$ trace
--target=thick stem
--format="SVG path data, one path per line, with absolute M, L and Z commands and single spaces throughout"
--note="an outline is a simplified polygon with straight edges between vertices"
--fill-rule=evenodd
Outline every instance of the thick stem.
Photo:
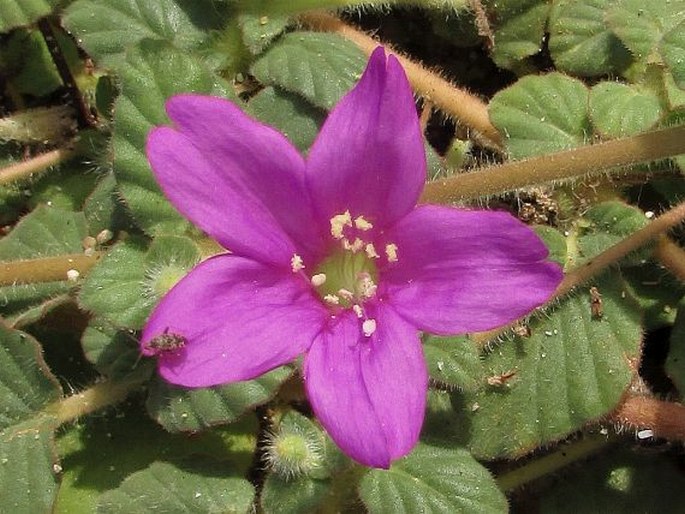
M 685 406 L 679 403 L 662 401 L 649 397 L 629 396 L 610 417 L 611 420 L 620 424 L 643 429 L 652 429 L 654 437 L 659 437 L 676 442 L 685 442 Z
M 519 468 L 509 471 L 497 477 L 496 480 L 501 490 L 508 493 L 530 482 L 555 472 L 564 467 L 604 449 L 613 441 L 606 436 L 598 435 L 589 435 L 580 440 L 562 445 L 552 453 L 540 458 L 532 460 Z
M 73 254 L 35 259 L 3 262 L 0 263 L 0 286 L 44 282 L 64 281 L 69 279 L 68 272 L 75 269 L 81 277 L 88 272 L 103 254 L 99 251 L 91 255 L 79 254 Z
M 141 386 L 142 379 L 117 382 L 108 381 L 99 383 L 74 395 L 67 397 L 48 406 L 45 411 L 48 414 L 57 418 L 58 423 L 61 424 L 75 420 L 82 416 L 86 415 L 101 409 L 118 403 L 122 401 L 130 394 Z
M 421 65 L 395 52 L 390 48 L 386 46 L 387 50 L 398 58 L 403 67 L 414 90 L 444 112 L 454 117 L 481 136 L 480 142 L 497 150 L 501 150 L 501 139 L 499 133 L 490 121 L 486 104 L 477 97 L 464 90 L 457 88 L 435 73 L 429 71 Z M 327 13 L 316 12 L 304 14 L 300 18 L 303 23 L 316 30 L 337 33 L 354 43 L 369 56 L 381 43 Z
M 9 183 L 19 180 L 28 179 L 50 167 L 58 164 L 70 158 L 73 154 L 73 150 L 61 149 L 56 149 L 19 163 L 11 165 L 0 170 L 0 185 Z
M 601 253 L 593 259 L 567 273 L 555 292 L 545 305 L 539 308 L 539 311 L 545 309 L 580 285 L 616 263 L 627 255 L 648 243 L 666 231 L 685 220 L 685 201 L 660 216 L 646 226 Z M 472 339 L 478 344 L 483 346 L 495 339 L 515 324 L 515 322 L 504 327 L 471 335 Z
M 685 250 L 671 240 L 668 236 L 662 235 L 659 239 L 655 250 L 654 255 L 659 261 L 663 265 L 676 277 L 682 282 L 685 283 Z
M 629 165 L 661 159 L 680 154 L 685 153 L 685 125 L 650 132 L 627 138 L 619 139 L 540 156 L 525 160 L 508 162 L 504 164 L 454 176 L 426 184 L 421 201 L 428 203 L 448 203 L 502 193 L 525 187 L 562 180 L 576 179 L 605 172 L 610 169 Z

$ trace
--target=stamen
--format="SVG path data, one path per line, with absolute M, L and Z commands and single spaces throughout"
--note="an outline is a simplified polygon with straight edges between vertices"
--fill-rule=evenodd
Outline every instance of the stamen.
M 379 258 L 380 256 L 378 255 L 374 246 L 372 243 L 368 243 L 365 247 L 365 252 L 368 258 Z
M 361 306 L 357 304 L 353 304 L 352 308 L 358 318 L 361 319 L 363 316 L 363 311 Z
M 371 298 L 376 295 L 377 287 L 370 275 L 366 271 L 358 274 L 359 281 L 358 284 L 358 288 L 359 292 L 363 298 Z
M 330 219 L 331 231 L 332 236 L 336 239 L 343 239 L 343 231 L 345 226 L 352 227 L 352 221 L 350 212 L 347 209 L 343 214 L 339 214 L 334 216 Z
M 362 324 L 362 330 L 365 336 L 369 337 L 376 331 L 377 325 L 376 321 L 373 319 L 366 319 Z
M 338 296 L 348 301 L 352 301 L 354 298 L 354 294 L 348 290 L 343 288 L 341 288 L 338 292 Z
M 314 287 L 318 287 L 322 285 L 326 282 L 326 276 L 323 272 L 319 274 L 313 275 L 311 278 L 311 283 Z
M 305 268 L 305 266 L 303 262 L 302 257 L 295 253 L 291 259 L 291 268 L 294 273 L 296 273 Z
M 356 218 L 355 217 L 354 223 L 356 228 L 362 231 L 367 231 L 373 228 L 373 225 L 362 216 L 361 215 Z
M 386 245 L 385 250 L 386 255 L 389 262 L 397 262 L 398 260 L 397 252 L 398 248 L 396 244 L 392 243 Z
M 341 299 L 337 296 L 332 294 L 328 294 L 323 297 L 324 301 L 329 304 L 334 305 L 339 305 Z
M 346 238 L 344 239 L 343 240 L 343 247 L 345 250 L 349 250 L 355 253 L 359 252 L 364 246 L 364 242 L 359 238 L 355 238 L 354 243 L 350 243 Z

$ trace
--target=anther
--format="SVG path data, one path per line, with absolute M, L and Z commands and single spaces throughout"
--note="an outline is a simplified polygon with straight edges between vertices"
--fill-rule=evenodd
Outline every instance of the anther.
M 373 228 L 373 225 L 362 216 L 361 215 L 356 218 L 355 217 L 354 223 L 356 228 L 362 231 L 367 231 Z
M 302 257 L 295 253 L 291 259 L 291 268 L 294 274 L 305 268 L 305 266 L 303 262 Z
M 370 275 L 366 271 L 358 274 L 359 280 L 359 291 L 361 295 L 365 298 L 371 298 L 375 295 L 377 290 L 377 286 L 372 279 Z
M 354 304 L 352 307 L 353 310 L 357 317 L 357 318 L 361 319 L 363 316 L 363 310 L 361 306 L 357 304 Z
M 365 252 L 368 258 L 372 259 L 375 258 L 379 258 L 379 255 L 378 255 L 374 246 L 372 243 L 368 243 L 365 247 Z
M 373 319 L 366 319 L 362 324 L 362 330 L 364 334 L 364 336 L 369 337 L 376 331 L 377 325 L 376 321 Z
M 344 227 L 352 227 L 352 221 L 350 212 L 347 209 L 343 214 L 339 214 L 334 216 L 330 219 L 331 231 L 332 236 L 336 239 L 342 239 Z
M 323 300 L 327 303 L 331 305 L 339 305 L 341 299 L 337 296 L 332 294 L 328 294 L 323 297 Z
M 392 243 L 386 245 L 385 250 L 386 255 L 389 262 L 397 262 L 398 260 L 397 252 L 398 248 L 396 244 Z
M 346 250 L 353 251 L 351 252 L 356 253 L 359 252 L 364 246 L 364 242 L 359 238 L 355 238 L 355 239 L 351 244 L 348 239 L 343 239 L 343 248 Z
M 337 295 L 342 298 L 348 301 L 352 301 L 354 298 L 354 294 L 348 290 L 343 288 L 342 288 L 338 290 Z
M 323 272 L 319 274 L 313 275 L 311 278 L 311 283 L 314 287 L 318 287 L 322 285 L 326 282 L 326 276 Z

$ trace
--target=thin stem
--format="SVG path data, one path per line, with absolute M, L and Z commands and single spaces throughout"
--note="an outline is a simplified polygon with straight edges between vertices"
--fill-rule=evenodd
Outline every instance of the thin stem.
M 122 401 L 130 394 L 141 386 L 143 380 L 139 378 L 126 381 L 118 382 L 108 381 L 99 383 L 78 393 L 60 400 L 48 406 L 45 410 L 47 414 L 55 417 L 60 425 L 61 424 L 72 421 L 103 408 L 113 405 Z
M 685 124 L 646 133 L 631 137 L 609 141 L 519 161 L 514 161 L 468 173 L 456 175 L 426 184 L 421 201 L 428 203 L 448 203 L 502 193 L 529 186 L 561 180 L 575 179 L 606 172 L 611 168 L 619 167 L 666 158 L 675 155 L 685 153 Z
M 14 181 L 32 178 L 36 174 L 50 167 L 58 164 L 70 158 L 74 152 L 67 149 L 56 149 L 19 163 L 11 165 L 0 170 L 0 185 L 10 183 Z
M 620 424 L 643 429 L 651 429 L 655 437 L 659 437 L 676 442 L 685 442 L 685 406 L 679 403 L 663 401 L 649 397 L 629 396 L 610 417 L 611 420 Z
M 682 282 L 685 283 L 685 250 L 671 240 L 668 236 L 663 235 L 658 238 L 658 243 L 655 250 L 654 255 L 659 261 L 663 265 L 676 277 Z
M 81 253 L 34 259 L 0 262 L 0 286 L 44 282 L 64 281 L 69 279 L 67 273 L 71 270 L 76 270 L 81 276 L 88 272 L 103 254 L 99 251 L 91 255 Z
M 567 273 L 555 292 L 545 305 L 541 306 L 538 310 L 543 310 L 576 288 L 618 261 L 651 241 L 671 228 L 685 220 L 685 201 L 660 216 L 643 228 L 637 231 L 592 259 Z M 495 339 L 515 324 L 513 323 L 494 330 L 473 334 L 472 339 L 478 344 L 482 346 Z
M 396 56 L 402 65 L 413 88 L 417 93 L 446 113 L 454 117 L 468 127 L 475 131 L 481 143 L 497 150 L 501 150 L 501 139 L 499 133 L 490 121 L 486 103 L 464 90 L 456 87 L 435 73 L 431 72 L 421 65 L 394 51 L 388 46 L 384 44 L 390 53 Z M 381 43 L 329 14 L 321 12 L 314 12 L 301 15 L 299 20 L 315 30 L 337 33 L 355 44 L 369 56 Z
M 568 465 L 585 458 L 604 449 L 614 442 L 606 436 L 592 434 L 576 441 L 562 445 L 552 453 L 540 458 L 532 460 L 519 468 L 509 471 L 497 477 L 496 480 L 501 490 L 508 493 L 530 482 L 555 472 Z

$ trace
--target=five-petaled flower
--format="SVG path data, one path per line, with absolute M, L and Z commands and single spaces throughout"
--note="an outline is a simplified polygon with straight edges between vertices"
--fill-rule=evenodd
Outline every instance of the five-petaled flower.
M 509 322 L 546 301 L 561 279 L 561 268 L 547 260 L 547 248 L 531 230 L 507 213 L 458 209 L 431 205 L 416 206 L 426 178 L 425 154 L 412 93 L 399 61 L 377 48 L 359 82 L 330 113 L 305 160 L 281 133 L 252 119 L 228 100 L 189 94 L 171 97 L 165 106 L 174 127 L 157 127 L 148 135 L 147 154 L 156 177 L 169 200 L 184 215 L 231 252 L 211 257 L 197 266 L 162 299 L 146 325 L 140 345 L 144 355 L 157 355 L 160 374 L 169 382 L 188 387 L 203 387 L 251 379 L 304 354 L 303 372 L 306 391 L 316 416 L 342 450 L 364 465 L 385 468 L 412 449 L 418 439 L 424 416 L 428 377 L 418 331 L 452 334 L 486 330 Z M 166 351 L 149 342 L 163 334 L 176 334 L 185 343 Z

